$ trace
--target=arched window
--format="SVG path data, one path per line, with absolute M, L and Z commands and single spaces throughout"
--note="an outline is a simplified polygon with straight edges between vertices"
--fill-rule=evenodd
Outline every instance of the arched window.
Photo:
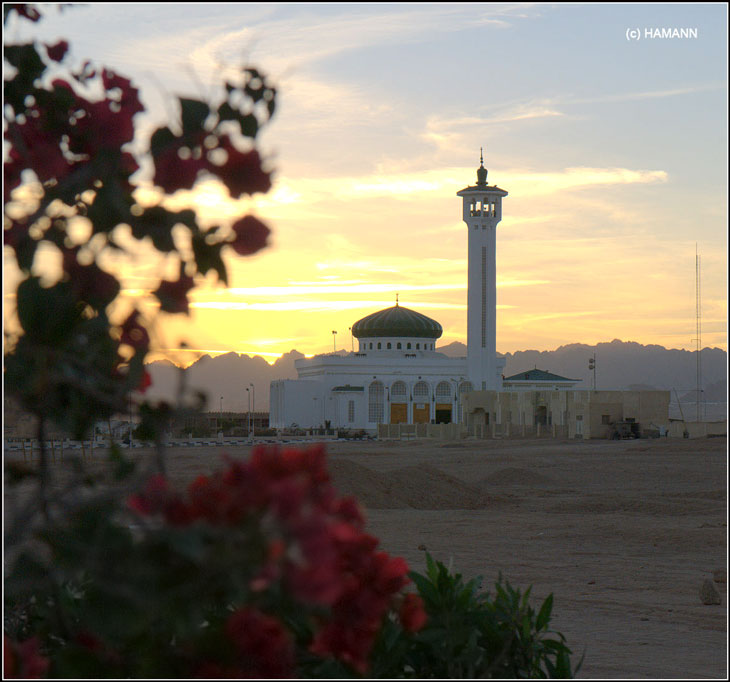
M 417 343 L 416 345 L 416 349 L 419 350 L 420 350 L 420 343 Z
M 407 402 L 407 388 L 406 384 L 402 381 L 397 381 L 392 384 L 390 391 L 391 402 Z
M 368 396 L 368 422 L 380 424 L 384 422 L 384 387 L 382 382 L 378 381 L 374 381 L 369 385 Z
M 459 422 L 463 423 L 464 421 L 463 414 L 464 416 L 463 407 L 463 398 L 464 394 L 473 391 L 473 386 L 471 382 L 467 381 L 463 381 L 459 386 L 458 396 L 459 396 L 458 412 Z
M 400 350 L 401 348 L 402 350 L 402 346 L 401 342 L 398 342 L 396 348 Z
M 451 387 L 449 382 L 443 381 L 437 385 L 435 393 L 435 397 L 437 402 L 450 402 L 452 395 Z
M 460 384 L 459 389 L 459 397 L 461 398 L 462 395 L 467 392 L 473 391 L 473 387 L 471 382 L 467 381 L 464 381 Z
M 412 346 L 411 342 L 407 343 L 407 349 L 410 350 Z
M 430 391 L 429 387 L 427 383 L 423 381 L 418 381 L 420 382 L 416 383 L 413 389 L 413 398 L 415 402 L 422 402 L 426 401 L 430 399 Z
M 387 345 L 387 349 L 391 349 L 392 347 L 391 342 L 388 342 Z
M 381 344 L 382 343 L 378 342 L 377 347 L 378 350 L 382 349 L 381 348 Z

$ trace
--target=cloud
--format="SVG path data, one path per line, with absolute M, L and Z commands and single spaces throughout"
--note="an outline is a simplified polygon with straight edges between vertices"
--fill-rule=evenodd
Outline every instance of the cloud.
M 289 311 L 308 312 L 335 312 L 359 309 L 380 309 L 391 307 L 395 301 L 389 300 L 302 300 L 298 301 L 251 302 L 235 301 L 206 301 L 194 302 L 190 304 L 190 308 L 230 311 L 266 311 L 285 312 Z M 437 302 L 419 301 L 418 305 L 419 309 L 450 310 L 465 310 L 467 305 L 461 304 Z
M 583 98 L 573 98 L 567 97 L 564 101 L 574 104 L 587 104 L 620 102 L 681 96 L 686 95 L 692 95 L 703 92 L 722 90 L 726 89 L 726 84 L 707 84 L 681 88 L 658 90 L 651 90 L 642 92 L 624 93 L 617 93 L 609 95 L 600 95 L 595 97 Z
M 441 198 L 463 187 L 465 178 L 471 178 L 475 169 L 464 167 L 447 167 L 420 171 L 396 173 L 374 173 L 361 176 L 341 177 L 334 183 L 331 178 L 303 179 L 297 182 L 297 195 L 304 203 L 355 197 L 369 198 L 388 197 L 422 202 L 425 197 Z M 666 171 L 623 168 L 569 167 L 561 171 L 538 172 L 521 169 L 504 170 L 500 172 L 500 184 L 509 187 L 511 191 L 525 195 L 549 193 L 590 186 L 659 183 L 667 181 L 668 175 Z M 293 197 L 290 203 L 297 203 Z M 282 179 L 286 186 L 289 181 Z
M 501 108 L 489 115 L 448 117 L 442 116 L 431 116 L 426 121 L 424 130 L 420 135 L 422 139 L 435 145 L 439 151 L 453 153 L 453 149 L 465 146 L 465 141 L 474 139 L 475 131 L 482 131 L 485 127 L 545 119 L 551 119 L 565 117 L 565 113 L 555 108 L 550 102 L 544 100 L 525 102 Z
M 574 189 L 603 185 L 648 184 L 667 182 L 669 176 L 666 171 L 658 170 L 638 170 L 618 167 L 608 168 L 584 167 L 570 167 L 557 172 L 504 171 L 500 174 L 504 184 L 510 187 L 515 194 L 520 193 L 526 195 L 547 194 Z

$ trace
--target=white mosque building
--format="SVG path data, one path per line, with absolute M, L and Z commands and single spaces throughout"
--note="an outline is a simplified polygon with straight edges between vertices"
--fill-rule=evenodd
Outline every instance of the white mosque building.
M 270 393 L 270 425 L 276 428 L 326 426 L 369 431 L 387 437 L 399 437 L 404 425 L 460 423 L 462 432 L 481 437 L 539 436 L 547 429 L 554 437 L 581 438 L 617 438 L 616 424 L 631 425 L 632 434 L 654 429 L 657 434 L 669 432 L 669 391 L 600 391 L 575 388 L 579 379 L 569 379 L 536 368 L 503 378 L 505 359 L 496 354 L 496 228 L 501 219 L 505 190 L 487 183 L 487 172 L 480 158 L 476 184 L 456 192 L 462 198 L 463 218 L 468 230 L 468 276 L 467 357 L 451 358 L 435 350 L 436 340 L 443 334 L 440 323 L 418 312 L 398 305 L 367 315 L 352 326 L 353 337 L 358 339 L 358 350 L 344 355 L 333 353 L 295 361 L 299 379 L 272 381 Z
M 275 428 L 320 426 L 329 423 L 330 427 L 375 430 L 378 424 L 416 423 L 437 423 L 462 421 L 461 406 L 463 395 L 471 390 L 502 390 L 504 361 L 496 352 L 496 228 L 502 217 L 502 200 L 508 193 L 495 185 L 488 185 L 482 156 L 475 184 L 458 192 L 463 204 L 463 219 L 468 229 L 468 279 L 467 358 L 451 358 L 435 350 L 435 342 L 443 333 L 438 322 L 420 313 L 398 305 L 373 313 L 354 323 L 351 333 L 358 341 L 358 349 L 345 355 L 325 354 L 296 361 L 298 380 L 280 380 L 270 383 L 270 425 Z

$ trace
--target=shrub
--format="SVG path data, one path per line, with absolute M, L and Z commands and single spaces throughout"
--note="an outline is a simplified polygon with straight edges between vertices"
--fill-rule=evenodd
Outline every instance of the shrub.
M 499 576 L 493 597 L 477 590 L 482 578 L 475 578 L 465 583 L 460 573 L 453 574 L 440 562 L 427 555 L 427 569 L 425 574 L 409 573 L 425 606 L 427 620 L 424 627 L 417 632 L 410 633 L 392 619 L 385 624 L 374 653 L 373 674 L 379 677 L 452 678 L 540 678 L 573 677 L 580 667 L 582 660 L 573 668 L 570 661 L 571 650 L 567 647 L 563 635 L 548 629 L 554 597 L 550 594 L 537 612 L 529 605 L 530 587 L 523 594 Z
M 364 531 L 364 521 L 355 499 L 338 497 L 329 481 L 323 447 L 317 445 L 306 450 L 255 447 L 248 462 L 229 459 L 227 468 L 210 476 L 200 476 L 181 494 L 161 475 L 151 476 L 141 491 L 126 497 L 91 484 L 71 513 L 55 515 L 11 564 L 6 584 L 6 610 L 17 617 L 5 626 L 11 642 L 41 642 L 24 648 L 45 663 L 51 677 L 289 677 L 336 662 L 352 674 L 367 674 L 371 650 L 386 613 L 397 609 L 401 591 L 408 581 L 406 562 L 378 550 L 378 540 Z M 113 456 L 122 480 L 130 477 L 135 467 L 116 449 Z M 419 618 L 418 605 L 411 602 L 403 623 L 409 627 Z M 58 510 L 70 500 L 58 499 Z

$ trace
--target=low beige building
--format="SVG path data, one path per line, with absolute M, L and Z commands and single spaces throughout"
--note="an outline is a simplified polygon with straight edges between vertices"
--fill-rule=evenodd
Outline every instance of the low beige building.
M 627 427 L 637 435 L 645 435 L 649 432 L 666 434 L 669 427 L 669 411 L 670 391 L 617 391 L 561 390 L 554 389 L 541 391 L 476 391 L 465 394 L 462 399 L 464 421 L 468 434 L 480 437 L 498 436 L 511 437 L 549 435 L 571 438 L 610 438 L 616 431 L 618 422 L 629 423 Z

